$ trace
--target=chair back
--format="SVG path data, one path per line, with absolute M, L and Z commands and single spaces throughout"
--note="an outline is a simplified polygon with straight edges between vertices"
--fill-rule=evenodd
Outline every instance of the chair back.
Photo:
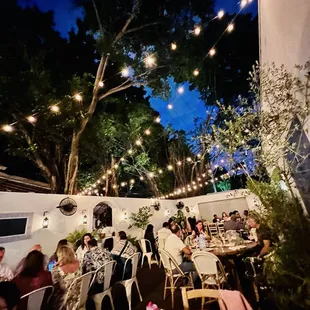
M 103 292 L 110 288 L 111 284 L 112 275 L 113 275 L 116 265 L 117 262 L 114 260 L 111 261 L 106 263 L 100 267 L 96 270 L 90 286 L 91 287 L 96 280 L 97 279 L 97 275 L 101 272 L 104 271 L 104 277 L 103 288 Z
M 188 310 L 190 309 L 189 304 L 189 300 L 199 298 L 213 298 L 218 300 L 219 302 L 220 300 L 220 294 L 218 290 L 210 289 L 201 289 L 191 290 L 187 290 L 186 287 L 182 287 L 182 297 L 184 310 Z M 219 303 L 220 309 L 223 310 L 226 308 L 222 308 L 222 306 L 220 302 Z
M 27 298 L 28 298 L 27 305 L 27 310 L 40 310 L 45 296 L 48 299 L 51 295 L 53 291 L 53 286 L 46 286 L 39 289 L 33 291 L 21 297 L 21 300 Z M 50 292 L 47 297 L 46 293 L 49 289 L 50 291 Z
M 224 228 L 224 224 L 222 223 L 217 223 L 218 232 L 219 234 L 223 234 L 225 232 Z
M 165 247 L 165 239 L 161 238 L 158 238 L 158 248 L 160 249 L 164 249 Z
M 208 223 L 208 229 L 211 236 L 214 237 L 212 236 L 216 236 L 218 235 L 218 231 L 217 224 L 215 223 Z
M 159 249 L 159 253 L 164 267 L 165 271 L 167 274 L 167 275 L 172 276 L 175 274 L 181 275 L 184 276 L 184 272 L 180 269 L 177 263 L 173 257 L 166 251 L 162 249 Z M 173 272 L 176 268 L 177 272 L 178 273 Z
M 80 284 L 80 294 L 79 307 L 83 307 L 85 304 L 87 300 L 88 294 L 90 288 L 90 284 L 94 275 L 95 275 L 96 271 L 91 271 L 79 277 L 72 282 L 67 292 L 65 300 L 68 300 L 68 298 L 70 295 L 71 291 L 75 286 Z
M 140 255 L 140 253 L 136 253 L 131 256 L 125 261 L 123 275 L 122 279 L 124 279 L 126 270 L 127 264 L 129 264 L 130 261 L 132 265 L 132 270 L 131 279 L 136 277 L 137 271 Z
M 147 239 L 140 239 L 139 242 L 140 247 L 142 251 L 144 254 L 152 252 L 152 247 L 150 241 Z M 147 247 L 149 246 L 150 251 L 148 251 Z

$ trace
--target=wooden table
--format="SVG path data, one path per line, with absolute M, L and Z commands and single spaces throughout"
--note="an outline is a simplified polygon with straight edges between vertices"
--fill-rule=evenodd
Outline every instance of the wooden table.
M 243 247 L 238 249 L 233 249 L 233 247 L 217 247 L 210 251 L 208 252 L 212 253 L 217 256 L 233 256 L 245 253 L 251 250 L 257 246 L 257 243 L 255 242 L 252 242 L 241 245 L 245 247 Z

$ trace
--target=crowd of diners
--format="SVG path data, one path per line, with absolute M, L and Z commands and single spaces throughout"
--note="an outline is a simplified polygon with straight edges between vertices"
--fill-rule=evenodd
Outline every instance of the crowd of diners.
M 59 241 L 53 255 L 49 258 L 45 255 L 40 244 L 35 245 L 17 266 L 15 270 L 11 270 L 3 261 L 6 249 L 0 246 L 0 309 L 16 309 L 27 309 L 26 300 L 21 302 L 19 298 L 24 295 L 42 287 L 50 285 L 54 287 L 50 304 L 48 309 L 69 310 L 74 310 L 78 307 L 80 291 L 80 282 L 76 283 L 75 287 L 71 288 L 69 297 L 65 294 L 75 279 L 88 272 L 96 270 L 106 263 L 113 260 L 117 262 L 113 281 L 130 278 L 131 272 L 131 264 L 126 265 L 128 270 L 124 270 L 126 260 L 139 250 L 127 239 L 126 232 L 120 231 L 117 235 L 111 236 L 113 246 L 109 249 L 98 246 L 96 239 L 89 233 L 85 234 L 81 240 L 81 244 L 75 252 L 66 239 Z M 191 257 L 193 245 L 211 239 L 211 235 L 201 220 L 196 221 L 195 218 L 186 218 L 183 227 L 172 219 L 164 223 L 155 236 L 153 224 L 148 224 L 143 237 L 150 241 L 152 253 L 159 258 L 158 248 L 163 248 L 173 257 L 183 272 L 192 272 L 194 281 L 198 278 Z M 258 217 L 250 214 L 245 210 L 242 218 L 238 211 L 232 212 L 228 215 L 223 212 L 221 219 L 214 215 L 213 223 L 223 222 L 225 230 L 233 230 L 256 229 L 257 247 L 253 254 L 261 258 L 270 252 L 273 245 L 277 240 L 272 234 L 269 228 L 261 224 Z M 104 269 L 96 277 L 92 293 L 98 293 L 103 289 L 104 275 Z

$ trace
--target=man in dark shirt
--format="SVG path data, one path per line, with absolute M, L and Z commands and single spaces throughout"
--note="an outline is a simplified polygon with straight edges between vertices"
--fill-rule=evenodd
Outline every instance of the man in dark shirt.
M 235 214 L 232 214 L 229 221 L 224 222 L 224 229 L 225 231 L 232 230 L 237 230 L 244 229 L 244 225 L 240 222 L 237 222 L 237 219 Z
M 250 228 L 256 228 L 256 232 L 259 246 L 260 246 L 260 251 L 258 255 L 259 258 L 261 258 L 270 252 L 275 243 L 278 242 L 278 238 L 267 225 L 261 224 L 260 221 L 257 216 L 251 215 L 249 215 L 248 220 L 248 224 Z

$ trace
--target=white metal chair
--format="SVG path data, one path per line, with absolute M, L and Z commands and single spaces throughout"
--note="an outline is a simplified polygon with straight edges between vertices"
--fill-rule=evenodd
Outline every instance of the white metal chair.
M 224 228 L 224 224 L 222 223 L 217 223 L 218 232 L 219 234 L 223 234 L 225 232 Z
M 144 259 L 147 258 L 148 264 L 150 269 L 151 269 L 152 259 L 153 254 L 153 250 L 150 241 L 147 239 L 140 239 L 139 242 L 140 247 L 142 251 L 142 254 L 141 267 L 143 267 Z M 158 266 L 159 264 L 159 263 L 155 254 L 155 261 L 152 262 L 155 262 Z M 147 243 L 150 249 L 150 252 L 147 251 Z
M 164 295 L 163 299 L 167 298 L 166 297 L 166 291 L 170 289 L 172 300 L 172 308 L 174 308 L 174 293 L 177 288 L 177 286 L 176 285 L 179 279 L 188 279 L 188 285 L 185 287 L 193 289 L 194 285 L 191 273 L 184 273 L 179 267 L 177 263 L 173 257 L 166 251 L 162 249 L 159 249 L 159 253 L 165 270 L 165 278 Z M 168 278 L 171 286 L 167 286 Z
M 132 286 L 134 282 L 136 285 L 140 300 L 142 303 L 142 298 L 138 284 L 137 277 L 136 277 L 140 253 L 135 253 L 127 259 L 125 263 L 124 268 L 122 279 L 124 279 L 127 264 L 131 261 L 132 267 L 132 271 L 131 278 L 126 280 L 119 281 L 116 283 L 122 285 L 125 287 L 129 308 L 129 310 L 131 310 L 131 300 Z
M 78 285 L 80 285 L 80 295 L 79 304 L 77 309 L 85 309 L 85 305 L 88 297 L 88 293 L 90 288 L 90 284 L 94 275 L 97 271 L 91 271 L 79 277 L 72 282 L 68 289 L 67 293 L 65 297 L 65 304 L 68 299 L 69 299 L 71 292 L 71 290 L 75 288 Z
M 215 223 L 208 223 L 207 226 L 208 224 L 208 229 L 211 236 L 212 237 L 214 237 L 218 236 L 218 231 L 217 224 Z
M 108 262 L 102 266 L 98 268 L 95 272 L 95 276 L 93 278 L 92 285 L 96 280 L 97 275 L 100 271 L 104 270 L 104 275 L 103 292 L 96 294 L 91 297 L 94 301 L 95 302 L 96 310 L 101 310 L 102 301 L 106 295 L 107 296 L 109 297 L 112 309 L 113 310 L 114 310 L 114 305 L 112 296 L 111 291 L 111 279 L 116 265 L 116 261 L 112 261 Z
M 28 298 L 27 305 L 27 310 L 40 310 L 45 296 L 47 300 L 48 300 L 51 295 L 53 291 L 53 286 L 47 286 L 40 288 L 22 296 L 21 299 L 21 300 L 27 298 Z M 49 296 L 46 295 L 47 290 L 50 290 Z

